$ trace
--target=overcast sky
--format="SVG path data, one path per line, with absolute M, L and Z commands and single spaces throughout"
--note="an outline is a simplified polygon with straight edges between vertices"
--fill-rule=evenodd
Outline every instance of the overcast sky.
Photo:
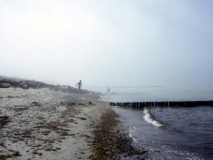
M 74 86 L 78 80 L 82 80 L 84 86 L 143 86 L 152 85 L 186 87 L 205 87 L 209 86 L 213 87 L 213 15 L 213 0 L 98 0 L 21 0 L 17 1 L 13 0 L 0 0 L 0 75 L 39 80 L 52 83 L 68 84 Z

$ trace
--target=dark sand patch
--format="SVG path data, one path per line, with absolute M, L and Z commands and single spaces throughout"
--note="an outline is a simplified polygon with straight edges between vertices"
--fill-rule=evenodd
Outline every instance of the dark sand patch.
M 95 160 L 100 160 L 100 159 L 104 160 L 108 159 L 112 160 L 127 159 L 131 160 L 136 159 L 141 159 L 139 160 L 145 159 L 146 151 L 139 150 L 135 148 L 132 144 L 132 140 L 128 135 L 123 129 L 118 127 L 118 122 L 117 118 L 118 116 L 112 109 L 108 109 L 102 116 L 100 122 L 96 127 L 94 131 L 94 140 L 92 143 L 92 147 L 94 154 L 95 155 L 90 156 L 90 159 Z
M 0 129 L 6 125 L 9 121 L 9 117 L 7 116 L 0 116 Z

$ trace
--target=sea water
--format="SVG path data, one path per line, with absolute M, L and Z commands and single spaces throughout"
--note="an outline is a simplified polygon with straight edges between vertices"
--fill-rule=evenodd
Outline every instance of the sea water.
M 120 121 L 128 128 L 130 136 L 133 138 L 133 145 L 148 151 L 148 155 L 149 159 L 163 159 L 180 160 L 184 159 L 199 160 L 204 159 L 209 160 L 213 160 L 213 107 L 207 106 L 200 106 L 192 108 L 155 108 L 151 109 L 145 108 L 142 110 L 134 110 L 115 107 L 115 111 L 120 115 Z M 179 101 L 186 100 L 213 100 L 213 92 L 210 90 L 194 90 L 188 89 L 186 90 L 170 89 L 163 87 L 116 87 L 111 89 L 108 94 L 106 88 L 93 88 L 93 90 L 103 93 L 102 99 L 106 101 L 119 102 L 128 102 L 157 101 L 169 101 L 175 100 Z

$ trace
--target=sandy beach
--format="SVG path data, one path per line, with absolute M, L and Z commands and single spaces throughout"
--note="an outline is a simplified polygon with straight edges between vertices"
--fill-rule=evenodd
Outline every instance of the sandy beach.
M 74 88 L 72 92 L 66 92 L 59 89 L 53 89 L 49 87 L 32 88 L 28 87 L 25 89 L 13 86 L 6 88 L 0 88 L 0 159 L 9 159 L 26 160 L 31 159 L 54 160 L 62 159 L 66 160 L 89 159 L 141 159 L 145 153 L 141 151 L 138 151 L 131 146 L 131 140 L 125 130 L 118 122 L 117 115 L 109 105 L 107 102 L 103 102 L 98 99 L 99 97 L 97 93 L 83 91 L 79 93 Z

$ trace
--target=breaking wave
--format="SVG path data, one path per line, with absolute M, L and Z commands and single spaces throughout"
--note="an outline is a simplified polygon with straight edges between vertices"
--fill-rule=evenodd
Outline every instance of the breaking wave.
M 144 109 L 143 113 L 144 111 L 144 118 L 146 122 L 150 123 L 155 126 L 158 127 L 164 127 L 165 125 L 155 119 L 155 118 L 152 114 L 149 109 L 145 108 Z

